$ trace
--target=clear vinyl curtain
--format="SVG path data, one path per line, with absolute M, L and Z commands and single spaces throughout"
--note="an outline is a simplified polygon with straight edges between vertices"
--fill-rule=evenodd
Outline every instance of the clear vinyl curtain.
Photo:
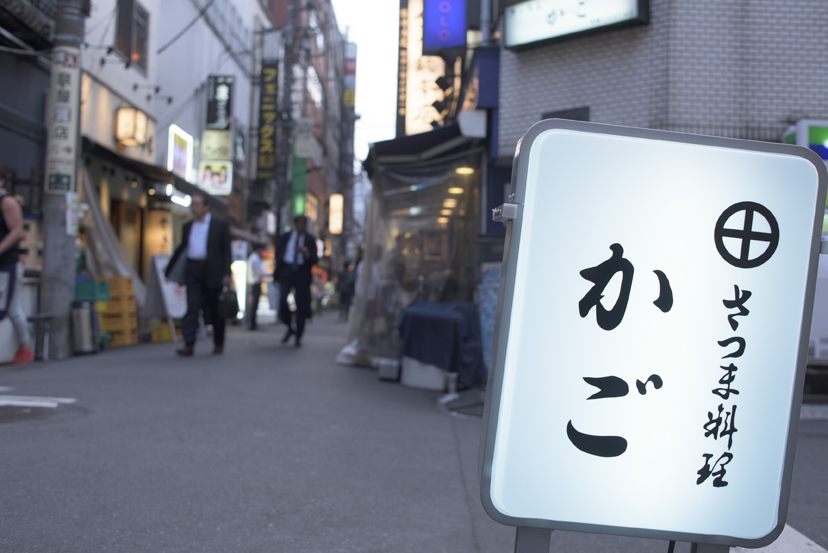
M 105 278 L 115 276 L 127 276 L 132 277 L 136 303 L 138 310 L 143 311 L 146 298 L 146 288 L 139 276 L 125 261 L 119 239 L 110 222 L 103 214 L 98 193 L 90 179 L 85 166 L 82 171 L 83 177 L 83 185 L 82 192 L 84 201 L 89 207 L 92 217 L 92 224 L 84 227 L 87 237 L 87 267 L 91 275 L 96 278 Z
M 439 302 L 473 301 L 476 282 L 480 189 L 479 170 L 468 171 L 479 167 L 480 154 L 467 154 L 449 160 L 398 167 L 379 167 L 372 177 L 373 190 L 366 220 L 366 242 L 361 245 L 358 260 L 355 300 L 350 319 L 349 340 L 356 364 L 372 365 L 372 358 L 382 357 L 397 358 L 400 339 L 397 329 L 401 314 L 405 307 L 418 298 Z

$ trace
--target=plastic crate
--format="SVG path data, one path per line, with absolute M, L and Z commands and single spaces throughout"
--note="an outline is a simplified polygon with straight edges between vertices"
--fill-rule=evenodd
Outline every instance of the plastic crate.
M 116 347 L 138 344 L 138 338 L 137 329 L 131 329 L 133 330 L 115 331 L 109 331 L 113 338 L 109 345 L 109 346 Z
M 116 298 L 110 297 L 110 301 L 100 302 L 96 302 L 95 306 L 99 313 L 115 313 L 113 314 L 136 312 L 136 306 L 134 296 L 131 296 L 126 298 Z
M 118 331 L 137 330 L 137 321 L 135 312 L 127 313 L 110 313 L 100 313 L 99 318 L 101 330 L 112 333 Z
M 75 288 L 75 301 L 88 301 L 93 302 L 102 301 L 106 301 L 110 299 L 110 292 L 109 283 L 95 280 L 86 280 L 88 281 L 76 283 Z
M 107 280 L 109 284 L 110 299 L 125 299 L 134 298 L 134 294 L 133 281 L 131 277 L 116 276 L 118 277 L 111 277 Z

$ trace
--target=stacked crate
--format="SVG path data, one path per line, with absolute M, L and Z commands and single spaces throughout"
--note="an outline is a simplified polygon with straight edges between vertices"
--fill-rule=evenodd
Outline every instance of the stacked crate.
M 95 302 L 102 331 L 112 334 L 113 338 L 109 345 L 114 346 L 124 346 L 138 343 L 137 322 L 137 315 L 132 278 L 119 276 L 108 278 L 110 301 Z
M 19 244 L 20 252 L 20 259 L 25 269 L 38 271 L 42 271 L 43 253 L 43 240 L 40 221 L 31 219 L 23 219 L 23 233 Z

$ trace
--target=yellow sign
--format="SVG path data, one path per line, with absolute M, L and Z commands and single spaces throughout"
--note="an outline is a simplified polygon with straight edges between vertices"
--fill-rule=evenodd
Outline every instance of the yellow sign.
M 348 107 L 355 107 L 355 90 L 345 90 L 343 96 L 343 106 Z

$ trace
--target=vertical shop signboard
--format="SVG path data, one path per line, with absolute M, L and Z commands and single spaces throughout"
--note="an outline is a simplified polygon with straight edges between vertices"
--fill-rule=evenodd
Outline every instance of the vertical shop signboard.
M 51 79 L 47 118 L 47 128 L 49 132 L 47 139 L 45 192 L 63 194 L 76 190 L 76 169 L 80 99 L 80 85 L 81 73 L 78 47 L 58 46 L 53 49 Z
M 423 54 L 437 54 L 446 49 L 466 47 L 466 0 L 425 0 L 423 8 Z
M 797 147 L 549 119 L 532 127 L 521 140 L 514 168 L 514 218 L 509 222 L 488 394 L 481 491 L 485 509 L 496 521 L 515 526 L 604 533 L 745 547 L 762 547 L 777 538 L 785 524 L 804 377 L 826 193 L 826 166 L 813 151 Z
M 207 129 L 216 130 L 229 130 L 231 126 L 233 113 L 232 108 L 234 76 L 218 76 L 212 75 L 208 77 L 207 86 L 207 118 L 206 125 Z
M 356 65 L 356 59 L 357 45 L 354 43 L 346 43 L 345 47 L 344 70 L 344 79 L 343 106 L 353 111 L 355 107 L 355 87 Z
M 276 131 L 278 84 L 278 60 L 267 60 L 262 62 L 259 127 L 258 134 L 257 179 L 276 179 Z

